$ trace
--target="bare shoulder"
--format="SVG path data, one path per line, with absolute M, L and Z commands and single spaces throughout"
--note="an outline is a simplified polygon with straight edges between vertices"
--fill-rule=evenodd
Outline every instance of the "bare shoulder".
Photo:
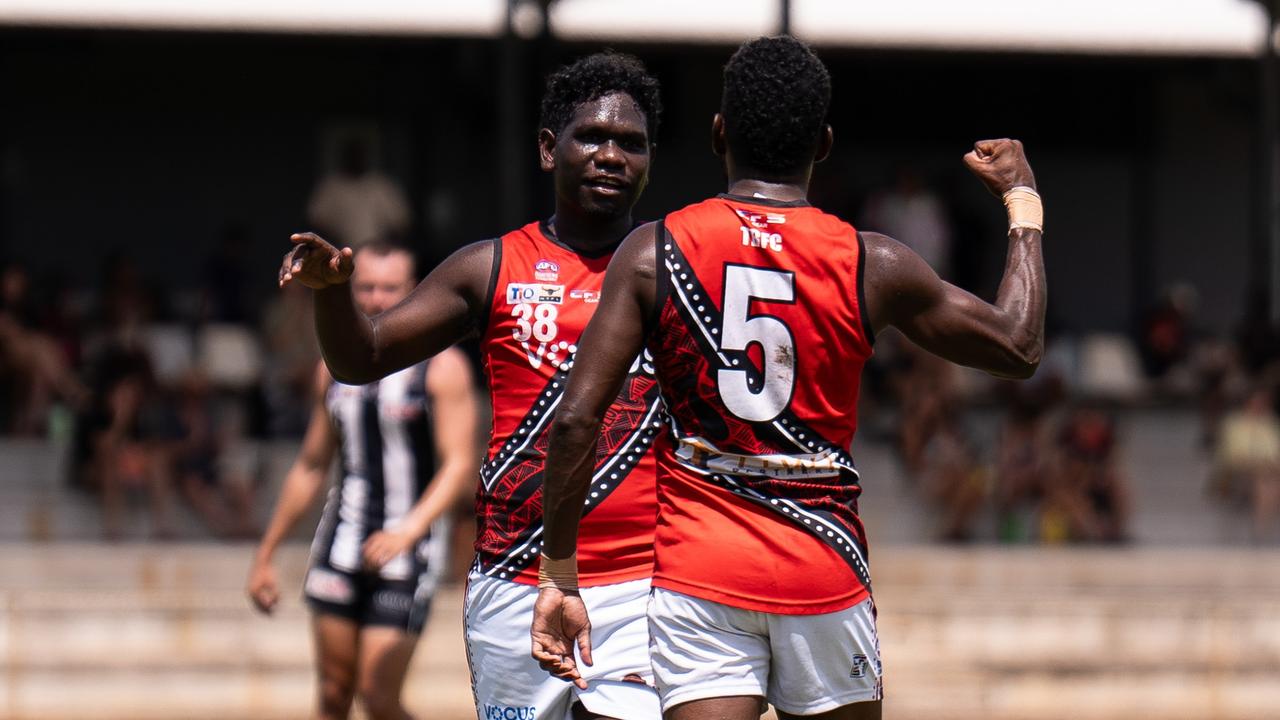
M 877 332 L 896 321 L 896 317 L 904 313 L 911 313 L 930 303 L 932 298 L 941 290 L 941 282 L 936 273 L 917 253 L 899 241 L 880 233 L 862 232 L 862 237 L 865 254 L 865 286 L 868 308 L 873 327 Z
M 615 259 L 627 269 L 637 273 L 646 278 L 653 278 L 656 274 L 655 266 L 656 254 L 655 246 L 659 222 L 655 221 L 637 226 L 623 241 L 615 255 Z

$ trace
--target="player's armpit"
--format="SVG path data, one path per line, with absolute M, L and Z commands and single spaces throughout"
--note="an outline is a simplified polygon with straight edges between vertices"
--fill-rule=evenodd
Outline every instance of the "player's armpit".
M 1010 241 L 1009 259 L 996 303 L 987 303 L 966 291 L 940 279 L 930 266 L 913 251 L 883 234 L 863 233 L 866 250 L 865 284 L 869 315 L 876 331 L 892 325 L 923 348 L 950 361 L 1003 377 L 1024 378 L 1034 373 L 1043 351 L 1044 283 L 1038 238 L 1020 237 L 1030 232 L 1015 231 Z

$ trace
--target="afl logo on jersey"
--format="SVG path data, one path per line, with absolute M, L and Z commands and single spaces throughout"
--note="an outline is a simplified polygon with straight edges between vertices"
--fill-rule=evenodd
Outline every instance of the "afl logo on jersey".
M 539 260 L 534 266 L 534 272 L 535 278 L 540 282 L 553 283 L 559 280 L 559 265 L 553 261 L 544 258 Z

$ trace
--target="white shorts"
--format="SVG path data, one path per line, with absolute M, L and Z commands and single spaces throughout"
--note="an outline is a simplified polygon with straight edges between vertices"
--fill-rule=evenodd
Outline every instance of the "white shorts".
M 852 703 L 882 699 L 881 666 L 873 602 L 869 599 L 841 611 L 815 615 L 783 615 L 740 609 L 655 587 L 648 608 L 652 665 L 663 710 L 694 700 L 734 696 L 761 696 L 781 711 L 798 715 L 818 714 Z
M 543 671 L 531 656 L 530 626 L 538 588 L 472 572 L 468 579 L 465 613 L 465 638 L 479 720 L 568 720 L 574 703 L 581 702 L 590 712 L 622 720 L 658 720 L 661 716 L 649 658 L 648 630 L 645 612 L 649 594 L 649 579 L 581 589 L 592 624 L 593 666 L 579 666 L 589 688 L 584 691 Z M 629 674 L 642 678 L 646 685 L 623 679 Z

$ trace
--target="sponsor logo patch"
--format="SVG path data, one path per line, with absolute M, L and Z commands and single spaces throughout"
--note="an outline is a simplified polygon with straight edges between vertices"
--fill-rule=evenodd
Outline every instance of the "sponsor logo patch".
M 339 604 L 348 604 L 353 600 L 354 590 L 349 579 L 342 575 L 322 568 L 313 568 L 308 572 L 305 584 L 305 594 L 319 600 Z
M 576 289 L 571 291 L 570 297 L 574 299 L 579 299 L 586 303 L 599 303 L 601 295 L 599 291 Z
M 862 654 L 855 654 L 852 658 L 852 666 L 849 677 L 854 678 L 861 678 L 865 676 L 868 669 L 869 662 L 867 656 Z
M 506 290 L 507 304 L 513 305 L 522 303 L 537 304 L 542 303 L 562 305 L 564 298 L 564 286 L 538 283 L 509 283 Z
M 553 283 L 558 281 L 559 265 L 553 261 L 544 258 L 539 260 L 534 266 L 534 271 L 535 279 L 541 282 Z
M 486 703 L 483 707 L 483 714 L 484 720 L 536 720 L 536 712 L 537 708 L 532 706 L 522 707 L 493 705 Z
M 412 605 L 412 598 L 406 593 L 382 590 L 375 593 L 373 597 L 373 604 L 378 608 L 395 613 L 406 613 L 410 612 Z

